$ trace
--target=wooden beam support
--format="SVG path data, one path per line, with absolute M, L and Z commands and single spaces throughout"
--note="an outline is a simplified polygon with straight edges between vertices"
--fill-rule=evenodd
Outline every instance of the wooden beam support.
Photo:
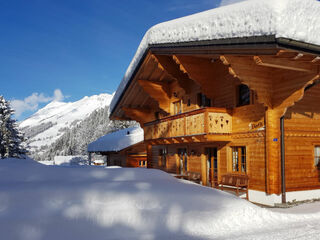
M 281 149 L 280 134 L 280 119 L 282 112 L 281 110 L 268 108 L 265 114 L 266 128 L 266 185 L 266 189 L 268 194 L 281 194 L 281 185 L 280 164 L 280 153 Z
M 191 88 L 193 84 L 192 81 L 181 67 L 181 65 L 175 61 L 173 57 L 172 56 L 164 55 L 153 55 L 156 60 L 159 64 L 159 66 L 177 81 L 179 86 L 184 90 L 187 95 L 191 92 Z
M 202 91 L 208 98 L 214 99 L 219 94 L 219 90 L 221 83 L 221 79 L 232 82 L 233 80 L 232 76 L 230 76 L 228 71 L 228 67 L 223 64 L 219 59 L 202 58 L 191 56 L 186 56 L 176 55 L 175 58 L 177 62 L 181 65 L 181 69 L 188 74 L 189 77 L 201 86 Z
M 314 58 L 311 62 L 315 64 L 320 64 L 320 56 L 318 56 Z
M 139 79 L 141 80 L 138 80 L 139 85 L 143 88 L 145 92 L 149 94 L 149 96 L 157 101 L 159 105 L 159 108 L 168 113 L 170 112 L 170 98 L 168 93 L 169 88 L 167 84 L 161 82 L 157 82 L 145 80 Z
M 252 57 L 248 56 L 231 56 L 221 56 L 220 58 L 223 63 L 229 67 L 229 73 L 234 77 L 239 78 L 242 83 L 246 85 L 252 90 L 253 90 L 257 93 L 258 101 L 268 107 L 272 107 L 273 83 L 274 80 L 278 80 L 277 73 L 279 70 L 277 69 L 272 72 L 272 75 L 270 71 L 270 68 L 262 66 L 257 65 Z
M 284 49 L 280 50 L 279 50 L 276 55 L 279 58 L 286 58 L 293 59 L 297 54 L 297 52 L 288 50 L 282 50 Z
M 206 138 L 208 142 L 209 141 L 215 141 L 224 142 L 228 142 L 232 141 L 232 135 L 228 134 L 209 134 L 209 136 L 208 134 Z
M 289 86 L 289 88 L 280 89 L 280 85 L 281 83 L 277 84 L 276 87 L 279 86 L 279 89 L 276 90 L 273 102 L 274 102 L 274 107 L 278 109 L 282 112 L 280 116 L 284 116 L 284 115 L 289 107 L 293 106 L 296 102 L 300 101 L 304 96 L 306 87 L 307 87 L 313 84 L 320 79 L 320 74 L 306 74 L 308 75 L 303 75 L 296 77 Z M 292 79 L 288 79 L 289 82 Z
M 191 136 L 185 136 L 184 139 L 187 143 L 192 143 L 193 141 L 193 137 Z
M 316 71 L 315 67 L 311 64 L 310 64 L 303 62 L 299 62 L 288 60 L 283 58 L 279 58 L 272 56 L 254 56 L 254 61 L 255 61 L 257 65 L 268 67 L 284 69 L 289 70 L 299 71 L 308 72 Z
M 205 148 L 202 148 L 201 153 L 201 179 L 202 185 L 206 186 L 207 184 L 207 161 L 205 153 Z
M 194 142 L 201 142 L 201 140 L 202 136 L 200 135 L 198 136 L 193 136 L 192 138 Z
M 228 66 L 230 74 L 238 78 L 252 90 L 256 91 L 258 99 L 258 102 L 262 103 L 270 109 L 278 108 L 276 109 L 282 109 L 284 115 L 288 107 L 292 106 L 304 96 L 304 91 L 307 86 L 313 84 L 319 77 L 319 69 L 315 66 L 309 63 L 313 70 L 312 72 L 298 71 L 299 72 L 281 68 L 272 68 L 256 64 L 256 62 L 253 57 L 221 56 L 221 60 Z M 271 57 L 264 56 L 267 58 Z
M 147 144 L 146 146 L 147 158 L 147 168 L 151 168 L 153 167 L 152 160 L 152 146 L 151 144 Z
M 125 115 L 134 120 L 140 123 L 140 124 L 142 127 L 145 122 L 149 122 L 154 120 L 154 116 L 153 112 L 149 109 L 141 108 L 136 108 L 122 107 L 123 112 L 124 110 Z

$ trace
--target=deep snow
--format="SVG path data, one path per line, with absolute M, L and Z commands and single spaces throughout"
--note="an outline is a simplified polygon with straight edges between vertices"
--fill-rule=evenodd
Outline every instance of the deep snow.
M 31 240 L 82 239 L 242 239 L 316 239 L 320 233 L 318 225 L 320 218 L 320 205 L 315 203 L 313 210 L 306 213 L 290 214 L 274 212 L 254 205 L 233 195 L 214 189 L 194 184 L 188 184 L 173 177 L 159 170 L 134 168 L 111 168 L 86 166 L 76 167 L 47 166 L 29 160 L 6 159 L 0 161 L 0 238 L 13 240 L 18 239 Z

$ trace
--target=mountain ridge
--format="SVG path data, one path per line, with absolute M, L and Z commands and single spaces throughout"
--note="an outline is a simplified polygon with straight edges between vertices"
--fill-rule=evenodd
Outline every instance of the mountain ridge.
M 19 123 L 19 127 L 26 137 L 30 150 L 31 157 L 34 154 L 41 155 L 53 145 L 59 138 L 63 136 L 65 132 L 75 127 L 85 119 L 89 117 L 94 111 L 101 109 L 108 108 L 112 99 L 113 95 L 104 93 L 98 95 L 86 96 L 79 100 L 74 102 L 64 102 L 52 101 L 44 107 L 40 109 L 30 117 Z

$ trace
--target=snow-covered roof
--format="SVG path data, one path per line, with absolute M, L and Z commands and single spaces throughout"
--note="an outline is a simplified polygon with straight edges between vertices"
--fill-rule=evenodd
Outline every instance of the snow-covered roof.
M 155 25 L 147 31 L 140 44 L 135 55 L 130 64 L 121 82 L 111 103 L 110 108 L 112 113 L 118 101 L 134 72 L 150 45 L 174 43 L 179 43 L 226 39 L 262 36 L 275 36 L 275 38 L 285 38 L 312 44 L 320 45 L 320 2 L 316 0 L 249 0 L 238 3 L 225 6 L 166 22 Z
M 142 128 L 138 127 L 131 127 L 107 134 L 105 135 L 93 142 L 88 145 L 88 152 L 117 152 L 122 150 L 128 147 L 141 142 L 144 140 L 144 132 Z

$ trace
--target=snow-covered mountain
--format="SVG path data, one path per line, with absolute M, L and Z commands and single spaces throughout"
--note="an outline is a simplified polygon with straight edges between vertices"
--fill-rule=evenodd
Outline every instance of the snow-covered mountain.
M 43 153 L 46 149 L 64 134 L 68 130 L 72 128 L 85 119 L 94 111 L 109 106 L 113 96 L 109 94 L 101 94 L 89 97 L 85 97 L 78 101 L 74 102 L 61 102 L 53 101 L 27 119 L 19 123 L 19 127 L 28 139 L 31 152 L 36 152 L 39 154 Z

